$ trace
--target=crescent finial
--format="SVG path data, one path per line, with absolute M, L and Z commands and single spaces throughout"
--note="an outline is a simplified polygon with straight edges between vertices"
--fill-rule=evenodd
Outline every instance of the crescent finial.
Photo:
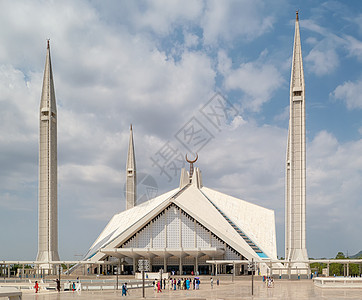
M 198 154 L 196 152 L 196 158 L 193 160 L 189 160 L 187 157 L 187 153 L 185 157 L 187 162 L 190 163 L 195 163 L 196 162 L 198 158 Z

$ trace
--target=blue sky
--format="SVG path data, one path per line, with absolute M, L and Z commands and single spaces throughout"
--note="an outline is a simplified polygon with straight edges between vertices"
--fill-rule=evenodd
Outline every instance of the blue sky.
M 153 178 L 159 194 L 178 186 L 179 172 L 172 173 L 171 179 L 160 172 L 151 160 L 167 142 L 181 155 L 188 151 L 177 139 L 177 134 L 192 118 L 202 124 L 213 138 L 200 150 L 197 166 L 202 170 L 204 185 L 259 205 L 275 210 L 278 254 L 284 256 L 284 170 L 288 123 L 289 84 L 296 9 L 300 10 L 300 26 L 306 88 L 307 164 L 307 248 L 310 257 L 333 257 L 339 250 L 353 255 L 362 249 L 359 227 L 362 210 L 362 117 L 362 78 L 360 73 L 362 62 L 362 3 L 358 1 L 83 1 L 10 1 L 0 0 L 0 164 L 0 259 L 35 259 L 37 250 L 37 193 L 38 117 L 47 38 L 50 38 L 53 69 L 58 109 L 58 169 L 59 253 L 62 259 L 75 259 L 85 253 L 113 215 L 125 208 L 124 190 L 126 158 L 130 123 L 134 125 L 137 171 Z M 217 129 L 199 111 L 216 93 L 220 93 L 235 110 Z

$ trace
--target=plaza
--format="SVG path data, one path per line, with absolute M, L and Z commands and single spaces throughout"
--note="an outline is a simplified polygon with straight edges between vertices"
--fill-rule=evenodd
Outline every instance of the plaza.
M 162 293 L 158 293 L 151 288 L 145 288 L 145 294 L 147 299 L 155 298 L 162 299 L 244 299 L 361 299 L 361 289 L 323 289 L 315 286 L 312 280 L 276 280 L 273 288 L 267 288 L 260 277 L 256 277 L 254 284 L 254 296 L 251 295 L 251 277 L 246 277 L 238 278 L 234 283 L 229 276 L 220 276 L 220 285 L 216 286 L 216 277 L 214 277 L 214 285 L 212 290 L 210 284 L 210 277 L 206 276 L 201 278 L 200 290 L 176 290 L 176 291 L 165 289 Z M 33 299 L 42 300 L 85 299 L 98 299 L 103 300 L 121 298 L 121 290 L 72 292 L 64 291 L 59 293 L 55 291 L 41 290 L 40 294 L 35 294 L 34 289 L 23 292 L 23 300 L 29 300 Z M 142 289 L 131 289 L 127 299 L 138 299 L 142 298 Z M 122 283 L 122 278 L 119 282 Z

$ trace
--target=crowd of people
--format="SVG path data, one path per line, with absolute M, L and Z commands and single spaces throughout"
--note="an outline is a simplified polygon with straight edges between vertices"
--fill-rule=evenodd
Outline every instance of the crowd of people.
M 189 278 L 169 278 L 168 281 L 165 277 L 163 280 L 159 280 L 155 279 L 153 282 L 154 290 L 158 292 L 162 292 L 162 289 L 175 290 L 180 290 L 199 289 L 200 284 L 200 280 L 198 276 L 193 278 L 187 277 Z
M 163 278 L 162 280 L 158 279 L 153 280 L 152 285 L 154 289 L 154 291 L 158 293 L 162 293 L 162 290 L 192 290 L 192 289 L 196 290 L 200 289 L 200 278 L 198 277 L 186 277 L 184 278 L 168 278 L 170 279 Z M 122 296 L 126 296 L 129 295 L 128 286 L 127 288 L 127 283 L 122 284 Z M 210 280 L 211 288 L 213 288 L 213 279 L 211 276 Z M 219 279 L 217 279 L 216 284 L 219 285 Z

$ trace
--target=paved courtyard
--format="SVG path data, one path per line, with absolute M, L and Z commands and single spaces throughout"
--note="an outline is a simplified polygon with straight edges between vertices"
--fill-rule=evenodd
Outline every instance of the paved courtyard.
M 200 290 L 187 290 L 189 291 L 179 290 L 173 291 L 165 290 L 159 294 L 150 288 L 146 288 L 146 298 L 173 299 L 191 299 L 195 300 L 208 299 L 302 299 L 362 299 L 362 289 L 322 289 L 314 286 L 311 280 L 288 281 L 286 280 L 276 281 L 274 288 L 267 288 L 265 284 L 261 281 L 254 282 L 254 296 L 251 296 L 251 282 L 247 280 L 241 280 L 234 283 L 227 281 L 223 282 L 217 287 L 215 283 L 212 290 L 210 284 L 205 282 L 200 285 Z M 32 291 L 28 291 L 23 293 L 23 300 L 30 300 L 34 299 L 39 300 L 92 299 L 104 300 L 121 298 L 121 291 L 67 292 L 42 291 L 38 295 Z M 142 298 L 142 289 L 131 290 L 127 299 L 138 299 Z

